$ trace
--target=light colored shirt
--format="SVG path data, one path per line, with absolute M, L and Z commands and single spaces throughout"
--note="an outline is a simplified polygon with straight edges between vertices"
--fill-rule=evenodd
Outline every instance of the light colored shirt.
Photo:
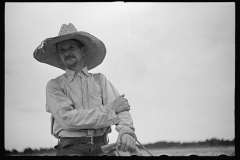
M 66 73 L 54 79 L 52 79 L 47 83 L 46 92 L 46 108 L 47 112 L 51 113 L 51 132 L 56 138 L 63 137 L 79 137 L 91 135 L 92 136 L 99 136 L 110 133 L 112 125 L 116 125 L 116 129 L 119 133 L 124 132 L 129 132 L 134 134 L 135 129 L 133 126 L 133 121 L 130 113 L 126 111 L 116 114 L 111 105 L 111 104 L 119 95 L 118 91 L 114 87 L 101 72 L 95 74 L 89 73 L 87 67 L 85 66 L 80 74 L 66 68 Z

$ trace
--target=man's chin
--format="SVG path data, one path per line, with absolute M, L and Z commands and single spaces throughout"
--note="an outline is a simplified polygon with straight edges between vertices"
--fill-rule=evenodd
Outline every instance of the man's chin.
M 65 66 L 67 66 L 71 67 L 75 66 L 76 62 L 74 61 L 67 61 L 69 62 L 65 62 Z

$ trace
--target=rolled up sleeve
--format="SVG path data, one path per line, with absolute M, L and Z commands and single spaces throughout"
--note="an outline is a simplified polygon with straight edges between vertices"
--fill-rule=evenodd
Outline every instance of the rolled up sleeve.
M 69 130 L 90 129 L 96 129 L 105 127 L 110 126 L 117 123 L 117 116 L 111 106 L 112 105 L 106 105 L 92 109 L 81 110 L 75 109 L 74 105 L 71 99 L 64 94 L 59 85 L 55 80 L 50 80 L 47 85 L 46 90 L 47 111 L 51 112 L 55 120 L 60 124 L 63 129 Z

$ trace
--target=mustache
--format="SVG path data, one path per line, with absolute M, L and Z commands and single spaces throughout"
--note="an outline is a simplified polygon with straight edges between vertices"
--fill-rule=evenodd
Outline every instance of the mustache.
M 69 55 L 63 58 L 66 60 L 67 60 L 71 58 L 75 58 L 75 56 L 71 55 Z

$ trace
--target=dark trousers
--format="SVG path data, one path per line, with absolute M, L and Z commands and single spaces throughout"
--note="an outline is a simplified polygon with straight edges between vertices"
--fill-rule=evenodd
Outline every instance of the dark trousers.
M 115 152 L 113 152 L 109 154 L 104 154 L 102 151 L 101 146 L 108 144 L 107 140 L 102 142 L 91 144 L 81 144 L 79 143 L 67 145 L 61 148 L 57 149 L 56 150 L 56 156 L 101 156 L 105 155 L 110 156 L 116 156 Z M 63 143 L 60 140 L 58 144 Z

